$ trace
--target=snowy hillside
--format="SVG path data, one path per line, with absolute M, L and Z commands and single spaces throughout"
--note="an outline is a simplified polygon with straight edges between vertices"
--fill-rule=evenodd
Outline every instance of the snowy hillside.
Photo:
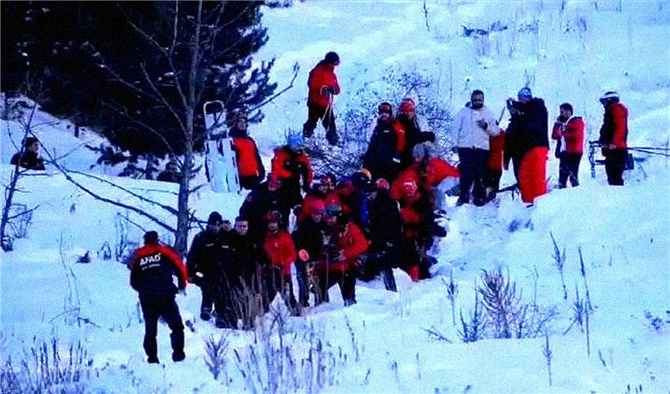
M 3 386 L 10 367 L 22 372 L 21 359 L 31 368 L 39 364 L 39 354 L 60 354 L 60 371 L 81 371 L 79 391 L 54 384 L 51 392 L 122 393 L 317 392 L 381 393 L 518 393 L 523 392 L 670 393 L 670 163 L 666 157 L 635 152 L 636 168 L 626 173 L 626 187 L 608 187 L 602 165 L 592 180 L 586 154 L 580 168 L 581 187 L 552 191 L 529 209 L 510 193 L 503 193 L 496 205 L 454 207 L 454 200 L 447 198 L 449 235 L 440 242 L 435 277 L 415 284 L 401 270 L 395 270 L 399 293 L 386 292 L 380 281 L 357 285 L 357 305 L 344 309 L 338 289 L 331 289 L 331 303 L 308 309 L 304 316 L 256 332 L 221 330 L 197 318 L 202 294 L 194 285 L 178 300 L 184 319 L 195 322 L 193 330 L 186 330 L 186 361 L 171 363 L 168 328 L 159 326 L 159 365 L 147 365 L 142 347 L 143 327 L 136 294 L 128 284 L 129 270 L 113 258 L 104 260 L 105 243 L 113 256 L 119 244 L 140 242 L 143 229 L 155 228 L 147 219 L 90 198 L 50 165 L 45 175 L 22 177 L 16 202 L 35 209 L 25 238 L 15 240 L 13 252 L 2 252 L 0 267 L 1 312 L 0 321 Z M 307 1 L 286 9 L 266 10 L 264 18 L 271 39 L 261 52 L 264 59 L 278 57 L 272 77 L 281 85 L 288 83 L 295 61 L 302 65 L 296 86 L 265 108 L 266 120 L 249 128 L 269 156 L 269 148 L 281 142 L 285 128 L 300 128 L 307 114 L 305 103 L 307 71 L 329 50 L 336 50 L 343 60 L 337 71 L 344 92 L 334 100 L 338 113 L 357 101 L 347 94 L 365 87 L 383 89 L 382 75 L 390 70 L 417 70 L 439 76 L 445 105 L 455 112 L 476 88 L 486 91 L 486 103 L 495 113 L 526 83 L 545 100 L 552 119 L 562 102 L 570 102 L 587 121 L 590 140 L 596 137 L 603 117 L 598 98 L 605 90 L 618 90 L 630 111 L 629 146 L 665 147 L 670 137 L 670 2 L 604 1 L 491 2 Z M 64 167 L 81 172 L 72 178 L 106 197 L 164 215 L 160 209 L 135 199 L 101 179 L 176 207 L 176 185 L 116 177 L 118 170 L 93 165 L 98 156 L 81 145 L 102 142 L 90 132 L 75 140 L 67 123 L 37 111 L 34 123 L 44 123 L 35 130 L 44 146 Z M 492 322 L 477 341 L 465 343 L 463 322 L 473 322 L 476 289 L 481 287 L 483 272 L 498 272 L 516 284 L 517 305 L 525 308 L 528 325 L 516 329 L 522 338 L 497 339 Z M 215 194 L 205 186 L 193 197 L 193 208 L 200 219 L 214 209 L 233 220 L 245 195 Z M 19 122 L 1 121 L 0 174 L 5 185 L 12 171 L 9 160 L 21 138 Z M 228 345 L 218 369 L 209 366 L 206 345 L 223 337 Z M 490 30 L 486 36 L 464 37 L 464 28 Z M 556 179 L 558 161 L 550 157 L 547 174 Z M 587 293 L 593 310 L 587 314 L 575 312 L 586 303 Z M 566 253 L 561 271 L 553 255 Z M 76 263 L 88 251 L 91 263 Z M 510 184 L 512 177 L 506 173 L 502 184 Z M 164 240 L 170 236 L 157 228 Z

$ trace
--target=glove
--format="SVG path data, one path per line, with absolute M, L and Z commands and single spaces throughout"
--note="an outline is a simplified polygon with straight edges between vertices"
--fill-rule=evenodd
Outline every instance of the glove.
M 488 124 L 487 122 L 483 120 L 478 120 L 477 123 L 479 127 L 485 130 L 488 128 Z
M 302 211 L 302 206 L 300 205 L 296 205 L 293 209 L 293 213 L 296 217 L 300 216 L 300 215 Z
M 321 90 L 322 90 L 322 95 L 323 93 L 324 92 L 328 94 L 333 95 L 334 93 L 334 89 L 332 87 L 328 86 L 323 86 Z
M 458 153 L 458 146 L 454 146 L 451 148 L 451 152 L 454 153 Z
M 514 102 L 515 102 L 513 98 L 508 98 L 506 102 L 506 105 L 509 110 L 511 110 L 514 106 Z

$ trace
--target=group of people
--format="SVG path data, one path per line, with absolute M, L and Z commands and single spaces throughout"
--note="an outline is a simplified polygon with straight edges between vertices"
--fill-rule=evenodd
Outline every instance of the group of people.
M 508 99 L 506 105 L 511 117 L 506 131 L 499 127 L 499 122 L 484 104 L 484 93 L 480 90 L 473 91 L 469 102 L 456 115 L 454 123 L 457 138 L 454 150 L 458 152 L 460 163 L 460 194 L 456 206 L 471 202 L 479 206 L 493 199 L 498 191 L 503 169 L 507 169 L 511 161 L 523 202 L 532 204 L 536 197 L 546 194 L 546 163 L 549 150 L 549 131 L 548 112 L 543 99 L 533 96 L 530 88 L 524 87 L 518 92 L 517 99 Z M 579 185 L 579 167 L 584 150 L 585 124 L 583 118 L 576 116 L 570 102 L 559 105 L 559 114 L 554 123 L 550 137 L 556 141 L 555 155 L 559 160 L 558 187 L 565 188 L 570 183 L 573 187 Z M 602 148 L 609 185 L 623 185 L 623 174 L 627 152 L 627 124 L 628 110 L 620 101 L 618 93 L 611 91 L 604 94 L 600 100 L 605 109 L 604 121 L 600 131 L 599 143 Z
M 387 290 L 397 291 L 392 268 L 402 268 L 414 282 L 428 277 L 434 260 L 428 253 L 436 237 L 443 237 L 447 232 L 435 222 L 443 214 L 445 197 L 439 186 L 447 178 L 460 177 L 460 194 L 456 205 L 471 203 L 480 206 L 495 197 L 503 169 L 511 160 L 523 200 L 529 203 L 546 192 L 546 161 L 549 148 L 548 114 L 544 102 L 526 87 L 506 103 L 511 119 L 506 131 L 500 128 L 499 121 L 485 105 L 483 91 L 475 90 L 464 108 L 459 111 L 454 120 L 459 167 L 452 166 L 436 153 L 434 133 L 421 131 L 417 120 L 415 102 L 410 98 L 402 99 L 395 117 L 393 105 L 385 101 L 378 105 L 378 118 L 360 170 L 339 178 L 333 174 L 315 175 L 303 139 L 311 136 L 319 119 L 323 121 L 329 143 L 337 144 L 337 137 L 332 110 L 332 96 L 340 91 L 333 69 L 340 63 L 338 55 L 330 51 L 310 75 L 309 117 L 301 133 L 289 134 L 285 145 L 275 149 L 270 172 L 267 178 L 254 141 L 248 135 L 245 115 L 239 111 L 232 111 L 228 123 L 231 137 L 240 139 L 236 143 L 241 183 L 249 191 L 233 224 L 215 211 L 210 213 L 205 229 L 196 235 L 188 252 L 186 264 L 169 248 L 159 244 L 155 232 L 145 233 L 145 246 L 135 251 L 130 283 L 138 291 L 146 322 L 144 346 L 149 362 L 158 362 L 156 351 L 156 326 L 159 316 L 163 316 L 172 330 L 173 361 L 183 360 L 183 325 L 173 296 L 191 281 L 202 289 L 200 316 L 205 321 L 213 318 L 217 328 L 249 328 L 250 304 L 255 303 L 263 314 L 278 294 L 296 315 L 314 299 L 314 305 L 329 301 L 328 290 L 338 284 L 346 307 L 356 303 L 356 280 L 369 280 L 381 276 Z M 605 159 L 609 184 L 621 185 L 626 155 L 627 111 L 616 92 L 608 92 L 601 99 L 605 113 L 600 139 Z M 550 135 L 557 142 L 555 155 L 560 159 L 559 186 L 578 185 L 579 165 L 583 151 L 585 125 L 583 119 L 574 115 L 572 105 L 563 103 Z M 176 285 L 169 279 L 173 274 L 179 278 Z M 298 288 L 293 290 L 293 271 Z

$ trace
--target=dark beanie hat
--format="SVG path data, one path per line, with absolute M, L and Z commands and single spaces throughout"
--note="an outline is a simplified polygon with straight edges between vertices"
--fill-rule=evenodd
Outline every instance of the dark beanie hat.
M 378 111 L 381 112 L 386 112 L 392 115 L 393 113 L 393 109 L 391 104 L 387 102 L 382 102 L 382 103 L 378 105 Z
M 331 51 L 326 54 L 324 59 L 326 63 L 335 63 L 340 61 L 340 59 L 339 55 L 335 52 Z
M 208 220 L 208 224 L 213 225 L 217 225 L 222 223 L 223 221 L 221 214 L 215 211 L 214 211 L 210 213 Z
M 145 245 L 146 244 L 154 244 L 158 242 L 158 233 L 155 231 L 148 231 L 143 236 Z

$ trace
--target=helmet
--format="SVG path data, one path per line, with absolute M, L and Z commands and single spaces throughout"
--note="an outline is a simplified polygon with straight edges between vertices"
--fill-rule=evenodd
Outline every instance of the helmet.
M 302 136 L 298 133 L 290 133 L 287 137 L 287 144 L 290 149 L 299 149 L 304 147 L 304 140 Z
M 620 99 L 619 93 L 615 91 L 608 91 L 598 100 L 604 105 L 610 101 L 618 102 Z
M 342 215 L 343 211 L 342 212 L 342 207 L 338 204 L 331 204 L 326 207 L 325 213 L 327 217 L 338 217 Z

